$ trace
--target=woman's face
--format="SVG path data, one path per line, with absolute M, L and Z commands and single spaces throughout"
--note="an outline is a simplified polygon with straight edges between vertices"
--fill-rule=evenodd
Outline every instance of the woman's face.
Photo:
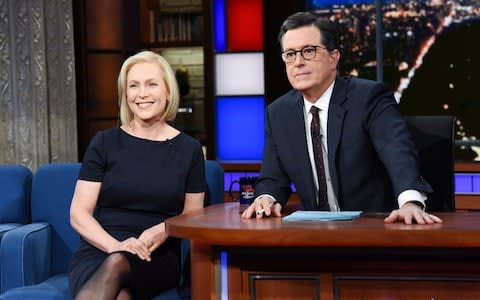
M 148 62 L 141 62 L 132 66 L 128 72 L 127 77 L 127 81 L 126 96 L 128 105 L 133 114 L 133 119 L 148 123 L 157 121 L 161 121 L 167 105 L 167 99 L 169 92 L 162 77 L 162 71 L 157 64 Z

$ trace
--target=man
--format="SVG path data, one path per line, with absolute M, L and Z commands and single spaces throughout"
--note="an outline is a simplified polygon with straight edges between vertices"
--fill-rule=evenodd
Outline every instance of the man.
M 424 211 L 426 194 L 433 190 L 420 176 L 416 152 L 405 121 L 400 114 L 392 92 L 380 83 L 352 77 L 341 77 L 337 75 L 337 67 L 340 57 L 334 24 L 316 17 L 309 12 L 300 12 L 287 18 L 280 28 L 279 39 L 287 75 L 293 89 L 268 106 L 266 112 L 266 143 L 260 177 L 256 184 L 256 199 L 242 214 L 243 218 L 270 216 L 280 216 L 281 208 L 285 206 L 291 192 L 290 185 L 292 181 L 306 210 L 356 210 L 382 212 L 392 212 L 384 221 L 388 223 L 398 221 L 422 224 L 441 223 L 441 219 Z

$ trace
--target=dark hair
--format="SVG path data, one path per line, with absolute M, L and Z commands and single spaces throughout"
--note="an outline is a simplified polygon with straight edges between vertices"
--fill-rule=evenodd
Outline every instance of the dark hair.
M 310 25 L 314 25 L 320 30 L 322 39 L 320 42 L 325 45 L 328 51 L 331 51 L 338 48 L 338 42 L 336 24 L 326 19 L 316 17 L 315 15 L 309 12 L 298 12 L 288 17 L 283 23 L 280 28 L 280 31 L 278 37 L 278 41 L 282 48 L 282 41 L 285 34 L 288 30 L 296 29 L 302 27 Z

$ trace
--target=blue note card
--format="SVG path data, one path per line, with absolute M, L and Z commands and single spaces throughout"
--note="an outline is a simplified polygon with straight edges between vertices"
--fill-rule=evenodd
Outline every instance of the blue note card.
M 363 211 L 342 211 L 338 212 L 322 211 L 296 211 L 291 214 L 284 217 L 283 218 L 284 221 L 331 221 L 340 220 L 345 221 L 352 220 L 359 217 Z

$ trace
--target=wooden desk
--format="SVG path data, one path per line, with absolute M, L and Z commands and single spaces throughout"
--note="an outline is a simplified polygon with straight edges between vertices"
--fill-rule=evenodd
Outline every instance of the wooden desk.
M 192 278 L 193 299 L 219 299 L 222 292 L 226 293 L 226 286 L 221 284 L 221 278 L 225 271 L 220 265 L 220 257 L 226 255 L 228 275 L 228 299 L 433 299 L 480 299 L 480 213 L 474 212 L 437 214 L 444 220 L 443 224 L 427 225 L 383 224 L 384 214 L 371 214 L 352 221 L 320 222 L 285 222 L 278 218 L 268 218 L 260 220 L 245 220 L 240 218 L 238 203 L 226 203 L 211 206 L 200 211 L 167 219 L 166 226 L 169 235 L 191 240 Z

